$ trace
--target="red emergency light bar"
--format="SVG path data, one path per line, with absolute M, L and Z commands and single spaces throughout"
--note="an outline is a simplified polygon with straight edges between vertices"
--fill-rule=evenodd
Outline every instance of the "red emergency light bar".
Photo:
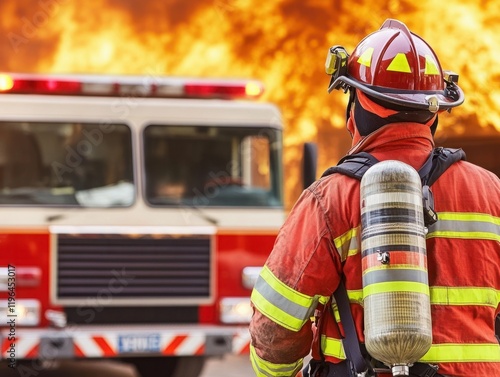
M 211 79 L 200 78 L 192 79 L 169 77 L 137 76 L 109 76 L 87 75 L 64 75 L 66 76 L 10 73 L 8 74 L 0 74 L 0 93 L 29 94 L 76 95 L 91 96 L 112 96 L 178 98 L 185 97 L 191 98 L 250 99 L 258 98 L 263 92 L 264 88 L 261 82 L 251 80 Z

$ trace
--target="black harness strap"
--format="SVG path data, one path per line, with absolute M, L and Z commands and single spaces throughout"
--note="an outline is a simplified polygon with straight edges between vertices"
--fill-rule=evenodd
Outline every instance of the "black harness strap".
M 364 152 L 360 152 L 360 153 L 343 157 L 339 162 L 337 166 L 331 167 L 324 172 L 321 177 L 325 177 L 334 173 L 340 173 L 356 179 L 360 180 L 366 171 L 372 166 L 379 162 L 375 157 L 368 153 Z
M 431 186 L 452 164 L 460 160 L 466 160 L 465 152 L 461 149 L 444 148 L 439 147 L 434 149 L 418 172 L 422 180 L 423 185 Z M 336 173 L 340 173 L 356 179 L 361 180 L 365 172 L 372 166 L 380 161 L 370 154 L 365 152 L 361 152 L 356 154 L 344 156 L 337 165 L 329 168 L 322 174 L 321 178 Z
M 350 308 L 349 300 L 344 282 L 341 280 L 338 287 L 334 293 L 334 296 L 338 307 L 339 313 L 344 330 L 345 336 L 342 343 L 343 343 L 346 359 L 351 362 L 355 373 L 363 375 L 372 376 L 373 374 L 370 364 L 365 359 L 362 354 L 354 322 Z
M 432 186 L 443 173 L 454 163 L 460 160 L 466 160 L 466 156 L 464 151 L 461 149 L 444 148 L 440 147 L 434 149 L 431 158 L 432 156 L 431 166 L 428 173 L 424 175 L 421 175 L 422 180 L 424 185 Z M 423 167 L 419 171 L 419 173 L 425 167 Z
M 495 332 L 497 339 L 499 342 L 500 344 L 500 314 L 498 315 L 497 316 L 495 322 Z

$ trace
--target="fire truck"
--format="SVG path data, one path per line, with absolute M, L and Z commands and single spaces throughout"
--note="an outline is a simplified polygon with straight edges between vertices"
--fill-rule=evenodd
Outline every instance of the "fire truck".
M 207 357 L 248 353 L 249 339 L 247 327 L 251 314 L 249 294 L 285 217 L 283 206 L 282 123 L 280 112 L 274 104 L 251 100 L 262 94 L 262 84 L 251 80 L 221 80 L 157 77 L 78 75 L 0 74 L 0 326 L 1 364 L 34 374 L 50 362 L 71 359 L 112 359 L 132 363 L 142 376 L 198 376 Z

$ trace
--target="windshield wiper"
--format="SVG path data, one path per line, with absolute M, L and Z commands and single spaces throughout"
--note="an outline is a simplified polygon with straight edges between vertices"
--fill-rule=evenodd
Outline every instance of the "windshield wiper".
M 186 203 L 181 200 L 163 197 L 164 198 L 149 198 L 149 202 L 154 205 L 166 205 L 182 209 L 187 209 L 196 215 L 200 218 L 214 225 L 218 225 L 218 220 L 212 217 L 207 214 L 201 209 L 195 205 Z
M 26 204 L 44 204 L 39 200 L 36 189 L 26 188 L 17 188 L 15 189 L 2 190 L 0 193 L 0 203 L 3 204 L 21 205 Z

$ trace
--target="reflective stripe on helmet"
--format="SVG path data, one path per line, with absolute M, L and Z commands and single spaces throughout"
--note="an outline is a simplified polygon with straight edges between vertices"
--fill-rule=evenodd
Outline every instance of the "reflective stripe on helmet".
M 431 238 L 435 237 L 446 238 L 477 239 L 500 241 L 500 218 L 486 214 L 442 212 L 438 214 L 438 222 L 429 227 L 429 232 L 426 238 Z
M 438 66 L 436 62 L 432 56 L 430 55 L 425 55 L 425 67 L 424 74 L 429 75 L 438 75 L 440 74 Z
M 394 57 L 391 62 L 386 69 L 389 71 L 408 73 L 412 73 L 412 71 L 409 64 L 407 59 L 405 53 L 397 53 Z
M 253 345 L 250 345 L 250 357 L 253 369 L 257 377 L 273 377 L 277 376 L 284 377 L 288 377 L 295 376 L 297 372 L 301 369 L 303 363 L 303 359 L 300 359 L 294 363 L 288 364 L 275 364 L 267 361 L 263 359 L 258 356 Z
M 357 60 L 358 63 L 363 65 L 367 67 L 370 67 L 371 65 L 371 61 L 374 50 L 374 48 L 372 47 L 368 47 L 360 56 Z
M 292 289 L 282 282 L 271 272 L 267 266 L 264 266 L 252 292 L 251 299 L 256 308 L 263 314 L 275 322 L 288 329 L 295 331 L 299 331 L 302 327 L 310 318 L 318 303 L 326 303 L 330 297 L 320 296 L 309 296 Z
M 450 343 L 446 344 L 433 344 L 430 349 L 419 361 L 429 363 L 458 362 L 500 362 L 500 344 L 457 344 Z
M 341 340 L 329 337 L 322 335 L 321 338 L 321 348 L 323 352 L 326 356 L 330 356 L 339 359 L 346 359 L 344 348 Z

